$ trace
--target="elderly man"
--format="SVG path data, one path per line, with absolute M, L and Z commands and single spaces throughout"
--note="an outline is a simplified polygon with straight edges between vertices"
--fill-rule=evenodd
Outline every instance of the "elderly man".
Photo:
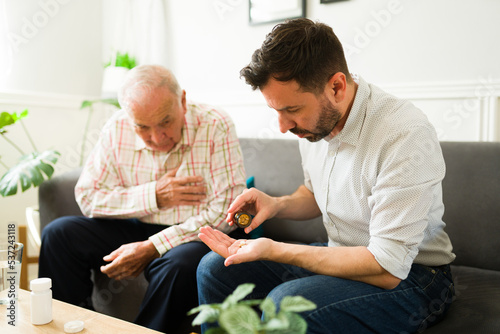
M 247 190 L 234 201 L 229 209 L 228 222 L 240 209 L 256 215 L 247 232 L 273 217 L 304 220 L 322 215 L 329 242 L 322 246 L 279 243 L 265 238 L 245 241 L 236 240 L 209 227 L 202 228 L 200 238 L 216 252 L 207 254 L 198 267 L 198 285 L 201 303 L 219 303 L 241 283 L 252 282 L 257 285 L 250 298 L 269 296 L 278 304 L 286 295 L 301 295 L 317 304 L 317 309 L 303 313 L 308 325 L 308 333 L 397 333 L 416 332 L 434 324 L 442 319 L 454 296 L 454 289 L 449 264 L 454 258 L 451 243 L 444 229 L 441 183 L 445 173 L 445 165 L 435 131 L 422 112 L 410 103 L 393 96 L 349 73 L 341 44 L 329 26 L 304 19 L 297 19 L 276 26 L 253 56 L 250 64 L 240 72 L 252 88 L 260 90 L 269 106 L 277 111 L 281 132 L 289 131 L 301 138 L 300 145 L 305 183 L 289 196 L 272 197 L 255 189 Z
M 229 205 L 245 188 L 245 177 L 241 151 L 232 120 L 223 112 L 205 105 L 191 104 L 186 101 L 186 92 L 180 88 L 174 76 L 166 69 L 160 66 L 145 65 L 134 68 L 128 75 L 119 94 L 119 101 L 122 109 L 112 116 L 103 129 L 99 141 L 88 158 L 75 190 L 77 200 L 85 217 L 64 217 L 51 222 L 43 231 L 39 271 L 39 276 L 52 278 L 54 298 L 92 309 L 90 270 L 95 269 L 117 280 L 138 276 L 143 270 L 149 285 L 135 322 L 146 327 L 174 334 L 190 308 L 197 306 L 196 269 L 199 261 L 210 249 L 197 239 L 200 227 L 209 226 L 226 234 L 234 229 L 225 222 L 225 213 Z

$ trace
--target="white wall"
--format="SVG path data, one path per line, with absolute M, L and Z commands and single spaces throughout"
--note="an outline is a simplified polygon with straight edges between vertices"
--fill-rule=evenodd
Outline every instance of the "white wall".
M 441 131 L 443 140 L 499 140 L 498 101 L 500 82 L 500 47 L 497 42 L 500 23 L 496 17 L 500 11 L 500 2 L 493 0 L 444 0 L 440 1 L 422 0 L 351 0 L 321 5 L 319 0 L 307 0 L 307 17 L 330 24 L 344 44 L 351 71 L 359 73 L 367 80 L 413 100 L 426 111 Z M 265 36 L 273 27 L 274 23 L 255 26 L 248 26 L 248 2 L 241 0 L 223 0 L 203 1 L 191 0 L 177 1 L 169 0 L 167 10 L 170 26 L 170 64 L 191 97 L 222 106 L 233 115 L 240 136 L 284 137 L 278 130 L 274 113 L 267 108 L 258 92 L 252 92 L 239 77 L 239 70 L 248 63 L 254 50 L 259 47 Z M 473 128 L 462 127 L 471 121 Z
M 493 0 L 443 0 L 438 2 L 429 0 L 351 0 L 328 4 L 320 4 L 318 0 L 307 0 L 307 17 L 331 25 L 345 46 L 351 46 L 350 63 L 352 70 L 362 73 L 367 80 L 382 83 L 463 80 L 467 79 L 476 80 L 480 76 L 486 77 L 490 75 L 500 76 L 500 65 L 497 60 L 500 52 L 496 42 L 500 24 L 496 17 L 500 10 L 500 2 Z M 237 74 L 242 65 L 247 63 L 254 49 L 260 46 L 266 33 L 270 31 L 274 23 L 257 26 L 248 26 L 248 3 L 243 0 L 225 0 L 203 1 L 192 0 L 176 1 L 170 0 L 168 11 L 171 22 L 172 38 L 169 42 L 173 56 L 172 66 L 195 87 L 208 82 L 229 89 L 238 81 Z M 213 69 L 221 71 L 221 75 L 213 76 Z M 205 73 L 204 81 L 199 79 Z
M 27 108 L 30 115 L 24 122 L 30 132 L 39 150 L 57 149 L 62 155 L 56 166 L 56 173 L 77 167 L 84 125 L 89 112 L 79 109 L 82 100 L 100 96 L 102 69 L 101 30 L 101 2 L 97 0 L 5 0 L 0 5 L 0 85 L 0 111 L 19 112 Z M 9 221 L 24 225 L 24 211 L 26 207 L 37 204 L 37 189 L 31 189 L 27 192 L 6 198 L 0 197 L 0 238 L 7 230 L 5 226 Z M 20 155 L 4 139 L 0 137 L 0 155 L 3 162 L 10 166 L 14 165 Z M 31 148 L 20 126 L 16 125 L 6 127 L 9 138 L 17 142 L 22 149 L 29 152 Z M 93 128 L 97 127 L 99 112 L 95 113 Z M 7 170 L 0 165 L 0 176 Z
M 497 39 L 500 25 L 496 17 L 500 11 L 500 2 L 493 0 L 443 0 L 439 1 L 425 0 L 414 1 L 410 0 L 353 0 L 343 2 L 338 11 L 335 5 L 321 6 L 310 0 L 310 15 L 332 25 L 344 43 L 358 49 L 359 53 L 351 57 L 351 67 L 365 76 L 368 80 L 380 83 L 425 82 L 476 80 L 480 77 L 496 76 L 500 78 L 500 65 L 497 60 L 500 53 L 498 46 L 493 41 Z M 368 38 L 359 37 L 364 35 Z
M 16 1 L 8 0 L 1 2 L 5 8 L 1 8 L 2 22 L 6 35 L 0 40 L 3 57 L 5 62 L 2 66 L 2 78 L 0 82 L 0 91 L 9 90 L 28 92 L 41 92 L 76 95 L 94 95 L 100 93 L 100 78 L 102 70 L 101 53 L 101 5 L 99 0 L 30 0 Z

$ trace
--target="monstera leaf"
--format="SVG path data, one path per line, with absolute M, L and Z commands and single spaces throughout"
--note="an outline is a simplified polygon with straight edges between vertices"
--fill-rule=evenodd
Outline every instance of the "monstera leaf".
M 55 171 L 53 166 L 57 161 L 60 155 L 59 152 L 52 150 L 48 150 L 41 153 L 35 152 L 29 154 L 22 157 L 17 165 L 8 170 L 0 180 L 0 195 L 5 197 L 17 194 L 19 183 L 23 192 L 32 186 L 35 187 L 39 186 L 45 179 L 44 173 L 49 179 Z

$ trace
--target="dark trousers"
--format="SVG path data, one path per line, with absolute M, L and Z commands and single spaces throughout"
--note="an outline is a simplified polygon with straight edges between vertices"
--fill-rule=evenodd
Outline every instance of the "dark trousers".
M 91 269 L 99 271 L 100 266 L 106 264 L 102 258 L 124 244 L 146 240 L 152 235 L 164 229 L 164 225 L 145 224 L 135 219 L 100 219 L 71 216 L 56 219 L 45 227 L 42 234 L 42 241 L 39 264 L 39 277 L 50 277 L 52 281 L 53 298 L 73 304 L 92 309 L 91 297 L 93 286 L 91 279 Z M 143 300 L 135 323 L 149 328 L 168 333 L 176 333 L 186 318 L 186 313 L 192 308 L 198 305 L 196 278 L 196 269 L 200 260 L 210 249 L 201 242 L 190 242 L 173 248 L 160 258 L 154 260 L 146 267 L 144 274 L 149 283 L 147 291 Z

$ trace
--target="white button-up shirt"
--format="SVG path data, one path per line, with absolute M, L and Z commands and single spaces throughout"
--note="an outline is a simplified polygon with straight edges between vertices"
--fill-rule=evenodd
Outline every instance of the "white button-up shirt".
M 312 192 L 323 215 L 323 219 L 329 238 L 329 246 L 366 246 L 382 267 L 398 278 L 405 279 L 413 263 L 436 266 L 450 263 L 455 258 L 450 240 L 444 230 L 442 192 L 441 182 L 445 174 L 445 166 L 439 142 L 434 129 L 424 114 L 411 103 L 394 97 L 359 78 L 359 85 L 354 102 L 346 123 L 341 132 L 333 138 L 314 143 L 303 140 L 299 141 L 305 176 L 305 185 Z

